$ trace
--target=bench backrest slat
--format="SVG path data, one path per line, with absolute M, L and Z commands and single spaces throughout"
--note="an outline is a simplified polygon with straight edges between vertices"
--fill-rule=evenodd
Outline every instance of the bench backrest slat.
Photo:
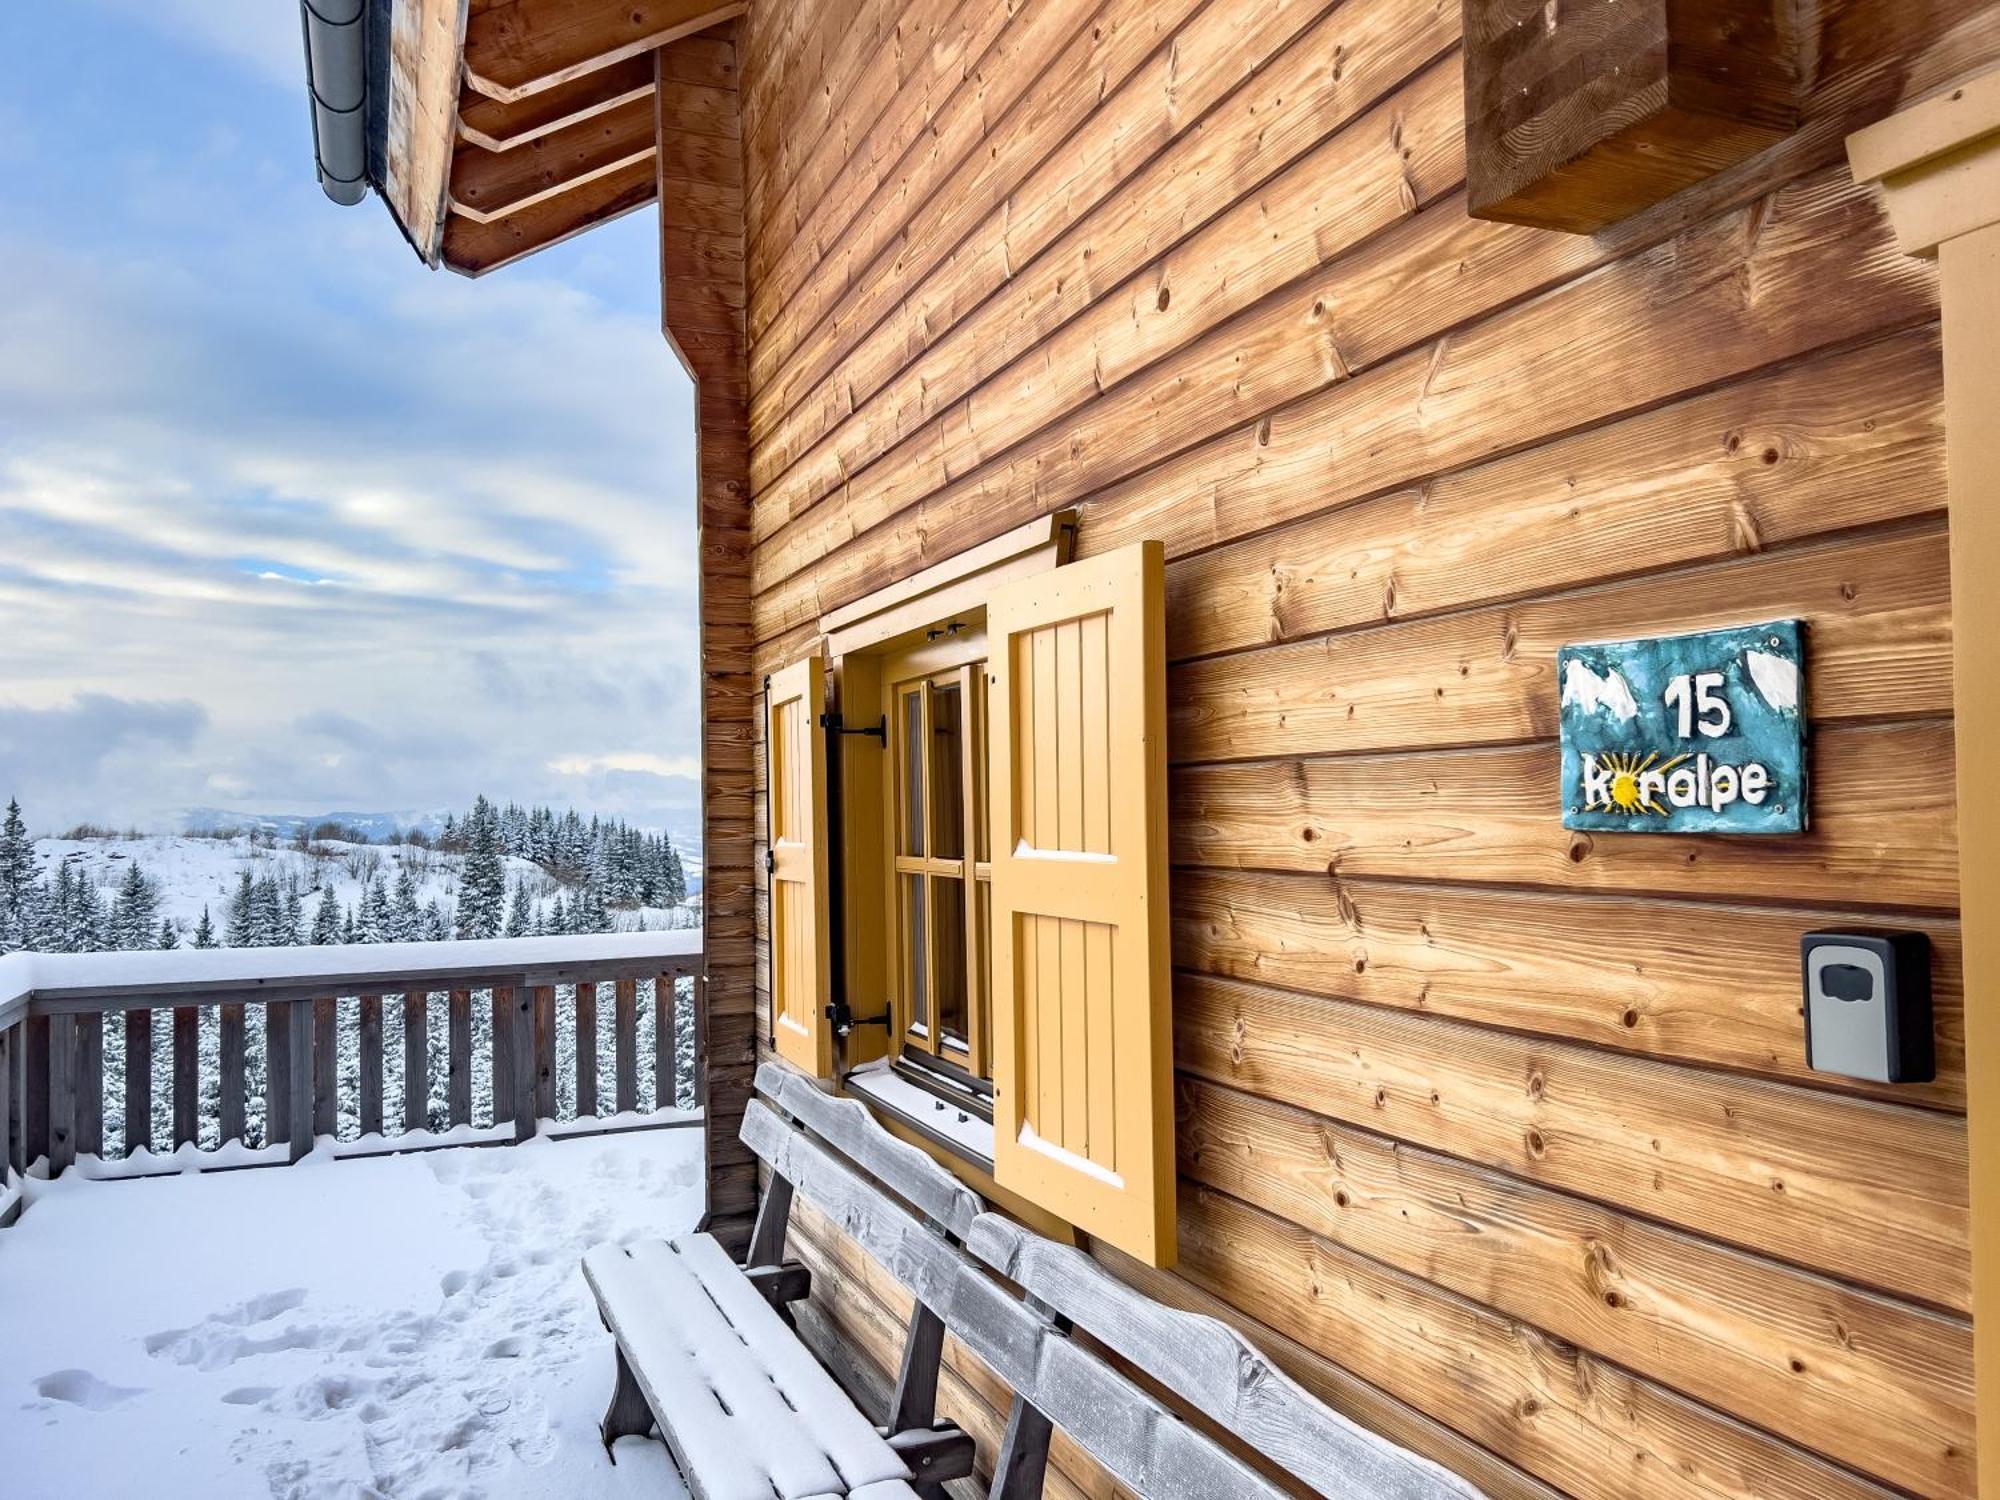
M 965 1241 L 969 1252 L 1069 1319 L 1203 1413 L 1324 1495 L 1364 1495 L 1389 1500 L 1436 1500 L 1440 1496 L 1471 1497 L 1478 1493 L 1450 1472 L 1387 1441 L 1332 1410 L 1302 1388 L 1230 1326 L 1214 1318 L 1166 1307 L 1127 1286 L 1078 1249 L 1056 1243 L 999 1214 L 983 1213 Z
M 756 1088 L 788 1116 L 802 1123 L 881 1183 L 962 1241 L 984 1205 L 979 1196 L 920 1149 L 890 1135 L 860 1101 L 830 1095 L 799 1074 L 772 1062 L 758 1068 Z
M 742 1138 L 761 1159 L 836 1222 L 920 1300 L 937 1312 L 957 1337 L 1019 1395 L 1060 1426 L 1114 1476 L 1154 1500 L 1211 1500 L 1220 1494 L 1251 1500 L 1285 1500 L 1284 1493 L 1071 1339 L 992 1279 L 977 1263 L 911 1217 L 824 1147 L 753 1100 L 746 1110 Z

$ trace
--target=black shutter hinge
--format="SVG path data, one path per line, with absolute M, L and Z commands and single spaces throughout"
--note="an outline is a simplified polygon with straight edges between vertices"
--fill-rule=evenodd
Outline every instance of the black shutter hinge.
M 887 1031 L 890 1024 L 890 1014 L 886 1011 L 876 1016 L 854 1017 L 850 1006 L 842 999 L 828 1004 L 825 1008 L 825 1016 L 832 1024 L 835 1034 L 844 1039 L 858 1026 L 880 1025 Z
M 820 714 L 820 726 L 829 732 L 846 736 L 865 736 L 877 738 L 881 748 L 886 750 L 887 738 L 886 715 L 882 716 L 876 725 L 859 728 L 846 727 L 842 716 L 837 710 Z

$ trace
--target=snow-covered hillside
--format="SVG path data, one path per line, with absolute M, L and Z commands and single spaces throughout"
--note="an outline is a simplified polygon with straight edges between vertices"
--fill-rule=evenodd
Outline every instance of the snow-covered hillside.
M 173 921 L 189 939 L 205 907 L 220 932 L 245 869 L 255 881 L 271 875 L 280 888 L 308 893 L 330 889 L 342 911 L 358 907 L 368 885 L 379 877 L 394 888 L 402 871 L 409 869 L 419 907 L 435 901 L 449 921 L 456 911 L 465 856 L 410 844 L 357 844 L 328 840 L 301 849 L 296 842 L 279 844 L 260 836 L 240 835 L 227 838 L 155 835 L 74 840 L 50 838 L 35 839 L 36 878 L 53 877 L 58 862 L 68 862 L 72 877 L 87 875 L 109 905 L 114 899 L 130 865 L 136 861 L 160 894 L 159 915 Z M 527 859 L 505 858 L 508 890 L 525 883 L 532 899 L 548 901 L 570 890 Z M 611 911 L 616 930 L 649 930 L 690 925 L 686 910 L 639 906 Z M 312 895 L 307 914 L 320 897 Z

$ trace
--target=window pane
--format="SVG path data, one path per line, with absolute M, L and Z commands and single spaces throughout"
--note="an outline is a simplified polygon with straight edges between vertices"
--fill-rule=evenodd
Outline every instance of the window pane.
M 951 877 L 939 877 L 932 879 L 933 920 L 936 960 L 936 1009 L 942 1034 L 964 1041 L 968 1038 L 965 910 L 963 880 Z
M 931 853 L 936 858 L 955 859 L 963 857 L 964 845 L 962 694 L 958 683 L 931 685 L 931 727 L 928 783 L 932 810 Z
M 899 879 L 903 896 L 903 951 L 901 957 L 905 970 L 905 992 L 908 1002 L 907 1025 L 912 1029 L 926 1028 L 929 1018 L 926 960 L 927 946 L 924 876 L 905 875 Z
M 922 720 L 923 694 L 920 686 L 901 695 L 903 801 L 901 827 L 901 853 L 921 856 L 924 852 L 924 766 Z

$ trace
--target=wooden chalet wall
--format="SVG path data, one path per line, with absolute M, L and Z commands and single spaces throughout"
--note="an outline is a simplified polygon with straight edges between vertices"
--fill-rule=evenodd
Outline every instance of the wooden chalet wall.
M 1773 148 L 1593 238 L 1476 221 L 1465 212 L 1460 0 L 758 0 L 741 26 L 751 495 L 747 537 L 756 676 L 811 649 L 821 613 L 1058 506 L 1078 508 L 1085 555 L 1150 536 L 1167 542 L 1181 1217 L 1177 1273 L 1106 1261 L 1161 1297 L 1228 1315 L 1334 1404 L 1505 1496 L 1855 1500 L 1973 1493 L 1972 1387 L 1941 375 L 1935 273 L 1896 249 L 1874 191 L 1851 183 L 1843 135 L 2000 53 L 2000 11 L 1984 0 L 1824 0 L 1803 129 Z M 1810 620 L 1814 832 L 1791 842 L 1573 835 L 1559 827 L 1554 659 L 1560 643 L 1796 615 Z M 1938 1082 L 1892 1090 L 1807 1073 L 1799 1020 L 1798 935 L 1826 924 L 1887 921 L 1928 931 L 1939 956 Z M 831 1224 L 808 1225 L 798 1249 L 818 1273 L 810 1325 L 839 1335 L 857 1373 L 884 1373 L 907 1307 Z M 944 1404 L 990 1441 L 1006 1394 L 962 1357 Z M 748 679 L 734 665 L 710 676 L 712 770 Z M 1117 1493 L 1089 1464 L 1058 1448 L 1055 1494 Z

